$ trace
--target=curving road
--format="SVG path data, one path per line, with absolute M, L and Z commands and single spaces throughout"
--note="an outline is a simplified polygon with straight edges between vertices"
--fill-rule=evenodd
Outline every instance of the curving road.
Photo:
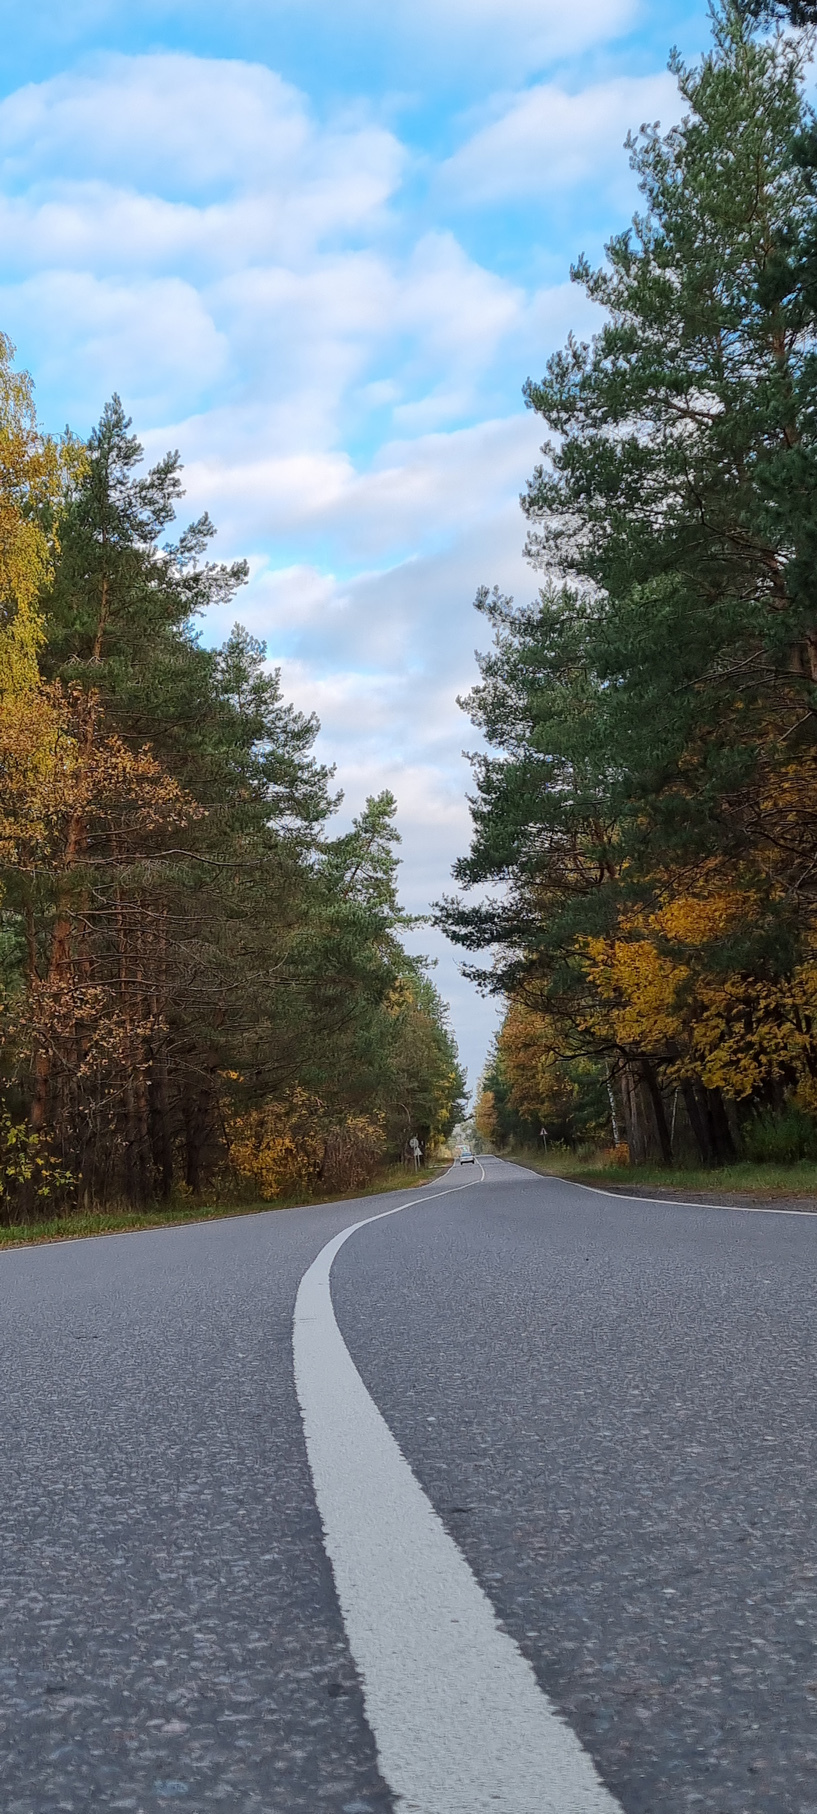
M 483 1814 L 817 1814 L 817 1522 L 815 1518 L 815 1216 L 731 1211 L 612 1198 L 489 1159 L 473 1178 L 462 1168 L 407 1200 L 398 1196 L 1 1254 L 3 1319 L 0 1721 L 0 1804 L 5 1814 L 78 1814 L 105 1809 L 348 1814 Z

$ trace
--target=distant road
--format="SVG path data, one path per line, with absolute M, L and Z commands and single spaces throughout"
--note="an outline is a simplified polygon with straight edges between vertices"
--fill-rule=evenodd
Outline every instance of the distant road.
M 490 1159 L 411 1194 L 0 1254 L 3 1319 L 0 1724 L 0 1806 L 5 1814 L 222 1809 L 223 1814 L 491 1814 L 817 1814 L 817 1551 L 815 1427 L 817 1217 L 715 1210 L 610 1197 Z

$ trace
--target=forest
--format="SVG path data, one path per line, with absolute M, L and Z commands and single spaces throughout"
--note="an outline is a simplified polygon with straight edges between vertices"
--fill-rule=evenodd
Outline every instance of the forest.
M 609 240 L 600 269 L 580 258 L 571 277 L 601 313 L 592 341 L 571 337 L 524 393 L 549 435 L 523 497 L 528 555 L 542 582 L 535 602 L 522 605 L 485 588 L 476 603 L 494 638 L 465 706 L 485 743 L 474 759 L 473 839 L 456 872 L 462 891 L 439 908 L 440 923 L 468 954 L 474 980 L 506 1002 L 477 1120 L 486 1139 L 535 1139 L 541 1123 L 562 1141 L 604 1140 L 634 1161 L 725 1163 L 738 1156 L 817 1158 L 817 121 L 809 103 L 815 8 L 725 4 L 714 7 L 712 48 L 693 68 L 672 56 L 684 117 L 669 132 L 648 123 L 627 141 L 642 200 L 630 227 Z
M 464 706 L 477 730 L 470 851 L 454 867 L 460 891 L 439 905 L 436 920 L 466 955 L 466 974 L 503 1004 L 504 1020 L 485 1077 L 477 1124 L 486 1142 L 596 1142 L 636 1162 L 817 1158 L 817 120 L 807 98 L 815 44 L 814 7 L 720 0 L 709 52 L 693 67 L 672 55 L 683 108 L 678 126 L 643 125 L 627 142 L 642 201 L 598 268 L 580 257 L 571 276 L 599 314 L 594 338 L 571 337 L 523 391 L 547 438 L 522 500 L 538 596 L 522 605 L 486 586 L 475 602 L 492 638 Z M 382 792 L 341 832 L 333 773 L 314 755 L 318 721 L 287 703 L 264 645 L 237 624 L 221 648 L 207 641 L 207 612 L 228 608 L 249 577 L 247 563 L 213 560 L 210 517 L 182 526 L 183 472 L 174 452 L 150 468 L 117 396 L 88 438 L 48 435 L 37 422 L 32 381 L 0 339 L 0 1223 L 178 1200 L 254 1201 L 362 1187 L 418 1138 L 430 1153 L 462 1116 L 465 1085 L 447 1015 L 426 965 L 406 953 L 397 887 L 396 801 Z
M 313 751 L 319 723 L 287 704 L 263 645 L 238 624 L 220 648 L 207 647 L 200 621 L 209 608 L 228 605 L 248 577 L 247 563 L 220 564 L 209 555 L 214 529 L 206 514 L 180 530 L 175 524 L 184 489 L 178 455 L 170 453 L 150 470 L 116 396 L 87 440 L 43 434 L 36 419 L 31 379 L 15 367 L 13 346 L 0 338 L 0 1218 L 5 1224 L 168 1200 L 250 1200 L 362 1186 L 416 1136 L 429 1151 L 459 1116 L 464 1080 L 442 1002 L 424 964 L 407 955 L 397 894 L 396 803 L 388 792 L 371 799 L 347 831 L 332 833 L 340 796 Z

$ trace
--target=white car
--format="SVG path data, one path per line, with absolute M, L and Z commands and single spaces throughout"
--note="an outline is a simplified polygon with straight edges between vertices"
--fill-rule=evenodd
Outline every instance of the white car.
M 459 1163 L 462 1164 L 475 1163 L 474 1155 L 467 1147 L 461 1150 L 459 1157 Z

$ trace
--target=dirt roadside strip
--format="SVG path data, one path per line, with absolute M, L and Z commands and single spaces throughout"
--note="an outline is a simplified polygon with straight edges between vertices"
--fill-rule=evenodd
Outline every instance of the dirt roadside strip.
M 762 1192 L 742 1192 L 686 1190 L 678 1187 L 651 1185 L 614 1184 L 607 1181 L 602 1185 L 592 1186 L 586 1178 L 578 1179 L 564 1174 L 565 1182 L 581 1183 L 590 1188 L 596 1188 L 602 1192 L 632 1199 L 636 1198 L 722 1207 L 797 1211 L 804 1214 L 817 1214 L 817 1198 L 813 1195 L 769 1195 Z
M 596 1178 L 591 1169 L 581 1173 L 555 1172 L 527 1163 L 522 1157 L 514 1155 L 510 1161 L 543 1178 L 552 1178 L 610 1195 L 626 1198 L 728 1208 L 783 1210 L 805 1214 L 817 1214 L 817 1192 L 780 1192 L 746 1189 L 738 1191 L 686 1187 L 675 1184 L 669 1185 L 610 1178 L 608 1174 Z

